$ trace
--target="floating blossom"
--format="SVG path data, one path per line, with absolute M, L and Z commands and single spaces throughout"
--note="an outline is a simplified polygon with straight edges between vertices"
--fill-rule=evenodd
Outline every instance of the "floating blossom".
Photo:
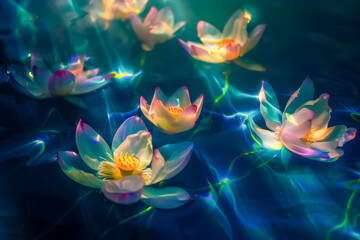
M 344 125 L 339 125 L 331 127 L 328 126 L 331 110 L 328 104 L 329 94 L 322 94 L 317 100 L 312 100 L 314 93 L 314 86 L 312 80 L 306 78 L 298 90 L 294 92 L 287 103 L 283 114 L 279 109 L 279 104 L 275 94 L 271 86 L 265 82 L 262 83 L 262 87 L 258 97 L 260 101 L 260 110 L 267 126 L 270 130 L 262 129 L 256 125 L 251 116 L 249 116 L 248 126 L 251 130 L 261 141 L 263 146 L 272 149 L 285 151 L 283 147 L 294 153 L 314 160 L 325 161 L 332 161 L 336 160 L 344 154 L 340 148 L 348 141 L 354 138 L 357 130 L 353 128 L 348 128 Z M 284 157 L 288 154 L 282 154 Z M 285 163 L 289 160 L 283 160 Z
M 190 55 L 196 59 L 207 62 L 214 63 L 219 63 L 233 61 L 238 65 L 245 66 L 254 70 L 264 70 L 263 67 L 255 64 L 249 65 L 239 59 L 241 57 L 256 46 L 262 35 L 266 25 L 260 25 L 255 28 L 249 37 L 246 29 L 247 25 L 250 21 L 251 17 L 246 11 L 237 10 L 230 18 L 227 22 L 222 33 L 214 26 L 204 21 L 200 21 L 197 26 L 198 36 L 203 44 L 191 42 L 186 43 L 180 39 L 179 40 L 181 44 Z
M 148 1 L 149 0 L 102 0 L 102 6 L 101 4 L 99 4 L 101 1 L 95 1 L 94 3 L 93 10 L 97 16 L 106 20 L 120 19 L 124 20 L 129 19 L 132 13 L 136 14 L 140 14 L 145 8 Z
M 203 102 L 203 93 L 198 97 L 192 105 L 191 103 L 188 89 L 185 86 L 180 88 L 169 98 L 167 98 L 160 88 L 156 88 L 150 107 L 141 95 L 140 102 L 141 109 L 146 118 L 150 121 L 156 126 L 166 133 L 173 134 L 181 132 L 186 131 L 194 127 L 196 121 L 200 115 Z
M 97 76 L 99 69 L 97 68 L 85 71 L 84 70 L 84 62 L 87 58 L 83 55 L 73 58 L 73 60 L 67 67 L 63 66 L 58 70 L 54 72 L 48 68 L 45 61 L 41 58 L 37 52 L 34 52 L 31 56 L 29 69 L 18 65 L 13 65 L 12 75 L 15 83 L 21 91 L 30 96 L 40 99 L 50 97 L 62 97 L 70 95 L 74 95 L 88 93 L 102 87 L 107 84 L 113 75 L 109 74 L 102 76 Z
M 169 7 L 162 8 L 159 12 L 156 7 L 152 7 L 142 23 L 137 14 L 131 13 L 131 18 L 130 18 L 132 26 L 135 32 L 138 37 L 142 42 L 142 48 L 147 51 L 150 51 L 154 48 L 155 44 L 161 44 L 174 37 L 177 33 L 185 24 L 185 22 L 174 23 L 174 15 L 172 11 Z
M 176 208 L 186 203 L 191 200 L 190 195 L 183 189 L 174 187 L 154 188 L 148 186 L 170 178 L 178 174 L 187 164 L 192 153 L 193 143 L 189 142 L 185 142 L 174 144 L 168 144 L 153 151 L 152 140 L 151 136 L 143 122 L 139 117 L 134 116 L 127 119 L 119 128 L 114 136 L 111 149 L 102 137 L 94 130 L 89 126 L 80 120 L 76 130 L 76 143 L 78 148 L 79 154 L 69 151 L 63 152 L 59 152 L 57 156 L 58 161 L 64 173 L 75 181 L 85 186 L 100 189 L 109 200 L 121 204 L 131 204 L 136 202 L 140 199 L 147 204 L 160 208 Z

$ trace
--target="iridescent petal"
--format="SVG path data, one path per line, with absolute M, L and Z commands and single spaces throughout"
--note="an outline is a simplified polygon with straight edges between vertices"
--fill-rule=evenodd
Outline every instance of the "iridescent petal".
M 160 44 L 165 42 L 171 38 L 173 37 L 173 30 L 168 24 L 164 22 L 160 22 L 160 23 L 152 28 L 151 27 L 150 34 L 154 35 L 153 36 L 154 45 L 155 44 Z
M 303 82 L 299 89 L 294 92 L 287 103 L 282 118 L 284 123 L 285 119 L 286 121 L 287 116 L 292 114 L 302 105 L 308 101 L 312 100 L 314 95 L 314 85 L 311 79 L 310 78 L 306 78 Z
M 303 108 L 291 115 L 289 117 L 284 123 L 281 134 L 282 135 L 286 134 L 287 135 L 291 135 L 298 138 L 302 138 L 306 136 L 310 133 L 311 129 L 312 121 L 315 113 L 307 108 Z M 285 144 L 283 141 L 282 142 Z
M 31 54 L 30 65 L 31 63 L 31 68 L 32 70 L 34 66 L 38 66 L 37 67 L 46 69 L 47 68 L 45 63 L 43 59 L 40 54 L 36 51 L 35 51 Z
M 222 39 L 229 39 L 234 40 L 242 46 L 244 45 L 247 39 L 247 32 L 246 28 L 247 24 L 247 19 L 244 18 L 244 14 L 241 10 L 237 10 L 229 19 L 226 24 L 223 30 L 222 37 Z
M 194 102 L 193 104 L 197 106 L 196 115 L 196 120 L 198 119 L 202 109 L 203 104 L 204 94 L 201 94 Z
M 170 28 L 173 28 L 174 24 L 174 15 L 170 7 L 163 7 L 158 13 L 158 17 L 159 21 L 167 23 L 167 26 L 168 24 Z
M 227 60 L 225 61 L 230 61 L 234 60 L 239 57 L 240 51 L 240 46 L 237 42 L 233 42 L 231 43 L 226 45 L 220 48 L 218 51 L 219 56 L 220 56 L 225 59 Z
M 179 106 L 183 109 L 185 109 L 191 105 L 191 103 L 188 88 L 185 86 L 178 88 L 169 98 L 168 101 L 175 101 L 179 104 L 176 105 L 181 105 Z
M 124 121 L 118 129 L 113 138 L 112 147 L 112 151 L 115 152 L 115 151 L 125 140 L 129 135 L 135 134 L 139 132 L 140 131 L 148 131 L 143 121 L 137 116 L 132 116 Z
M 164 209 L 172 209 L 177 208 L 187 203 L 192 200 L 191 196 L 184 190 L 180 188 L 172 187 L 161 188 L 157 189 L 158 188 L 145 187 L 141 197 L 141 201 L 142 201 L 146 204 L 157 208 Z
M 44 98 L 49 96 L 48 90 L 47 92 L 42 92 L 34 81 L 34 80 L 30 78 L 29 74 L 26 69 L 26 68 L 20 65 L 15 65 L 14 63 L 9 69 L 13 78 L 11 79 L 15 80 L 11 82 L 15 85 L 14 87 L 16 88 L 27 95 L 38 98 Z
M 183 143 L 170 144 L 160 147 L 154 154 L 154 161 L 156 161 L 152 163 L 152 169 L 153 169 L 151 182 L 148 184 L 153 184 L 173 177 L 176 175 L 186 166 L 190 159 L 193 147 L 193 142 L 181 142 Z
M 162 101 L 160 102 L 165 103 L 169 100 L 168 99 L 166 96 L 158 86 L 155 90 L 155 92 L 152 100 L 150 106 L 149 110 L 149 114 L 152 115 L 155 111 L 155 106 L 158 101 Z
M 273 131 L 277 131 L 280 126 L 281 128 L 282 122 L 281 117 L 282 113 L 279 109 L 279 104 L 275 93 L 271 85 L 264 81 L 262 83 L 262 87 L 258 96 L 260 103 L 260 111 L 266 123 L 266 126 Z
M 62 170 L 65 174 L 73 180 L 85 186 L 95 188 L 100 188 L 104 182 L 96 176 L 94 171 L 93 171 L 85 165 L 75 152 L 65 151 L 63 152 L 58 152 L 57 157 L 57 159 Z
M 76 81 L 74 89 L 72 90 L 72 94 L 83 94 L 88 93 L 95 90 L 100 88 L 109 83 L 109 81 L 106 81 L 105 77 L 103 76 L 98 76 L 96 77 L 84 80 L 80 82 Z
M 264 146 L 264 147 L 276 150 L 280 150 L 283 146 L 283 145 L 280 141 L 278 136 L 273 132 L 266 130 L 265 130 L 261 128 L 254 122 L 252 117 L 250 116 L 249 115 L 248 122 L 248 126 L 255 141 L 257 141 L 259 144 Z M 255 134 L 259 139 L 260 137 L 261 142 L 258 142 L 258 139 L 252 134 Z
M 137 7 L 137 9 L 139 10 L 140 14 L 144 9 L 145 8 L 148 1 L 149 0 L 138 0 L 136 1 Z
M 34 78 L 34 81 L 39 89 L 43 92 L 49 92 L 48 87 L 48 83 L 50 80 L 50 74 L 46 71 L 36 66 L 35 65 L 32 69 L 33 74 Z
M 165 165 L 165 160 L 158 149 L 155 149 L 153 154 L 153 158 L 151 164 L 152 173 L 151 175 L 151 179 L 149 183 L 146 184 L 149 185 L 156 183 L 158 178 L 159 174 L 162 170 Z
M 85 54 L 75 57 L 66 70 L 67 70 L 76 75 L 80 72 L 83 72 L 84 62 L 85 58 Z
M 152 33 L 151 35 L 148 29 L 147 29 L 136 14 L 132 13 L 131 12 L 130 18 L 131 24 L 134 31 L 138 37 L 149 49 L 144 49 L 146 50 L 150 50 L 153 48 L 154 44 L 154 39 Z
M 123 204 L 131 204 L 137 202 L 140 198 L 143 191 L 144 181 L 142 177 L 138 175 L 133 175 L 131 176 L 127 176 L 115 181 L 105 181 L 101 188 L 102 191 L 107 198 L 112 201 L 116 203 Z
M 178 36 L 182 33 L 182 29 L 183 31 L 185 24 L 186 26 L 186 22 L 185 21 L 181 21 L 181 22 L 176 23 L 173 28 L 172 31 L 172 32 L 174 36 Z
M 258 25 L 252 32 L 250 35 L 250 36 L 242 47 L 240 52 L 240 56 L 242 56 L 246 53 L 253 49 L 258 43 L 266 27 L 266 25 Z
M 98 170 L 99 163 L 102 161 L 112 161 L 112 153 L 108 145 L 102 137 L 93 129 L 88 125 L 84 123 L 80 120 L 77 126 L 76 133 L 76 142 L 80 155 L 83 160 L 90 168 L 94 170 Z
M 254 71 L 266 71 L 266 68 L 263 66 L 259 64 L 252 60 L 242 57 L 234 60 L 234 63 L 239 66 L 243 68 L 248 69 Z
M 148 27 L 154 23 L 156 21 L 157 17 L 158 11 L 156 7 L 151 7 L 150 11 L 149 12 L 145 18 L 144 21 L 144 25 Z
M 212 44 L 220 42 L 222 40 L 221 37 L 221 33 L 217 28 L 212 25 L 208 23 L 203 21 L 199 21 L 197 25 L 197 28 L 198 36 L 203 43 L 206 44 Z
M 127 137 L 115 151 L 114 153 L 114 157 L 115 159 L 122 155 L 133 155 L 140 160 L 140 163 L 144 166 L 145 166 L 149 165 L 152 159 L 153 153 L 152 139 L 151 134 L 147 131 L 139 131 L 138 133 L 127 136 Z
M 149 112 L 150 107 L 146 101 L 145 98 L 144 99 L 141 95 L 140 100 L 140 108 L 145 117 L 154 124 L 155 124 L 155 123 L 152 117 Z
M 342 147 L 346 142 L 351 140 L 355 137 L 356 133 L 356 129 L 354 128 L 348 128 L 344 125 L 338 125 L 326 129 L 325 133 L 315 139 L 315 141 L 320 142 L 324 142 L 337 141 L 339 147 Z
M 313 117 L 312 124 L 312 131 L 319 131 L 319 133 L 324 132 L 325 132 L 327 128 L 329 123 L 331 110 L 328 104 L 329 94 L 322 94 L 319 98 L 313 101 L 309 101 L 304 104 L 298 108 L 307 108 L 315 112 L 314 119 Z
M 75 77 L 71 72 L 64 70 L 59 70 L 53 74 L 50 78 L 48 84 L 48 89 L 52 96 L 65 96 L 71 94 L 72 91 L 75 85 Z
M 304 157 L 313 158 L 326 158 L 327 154 L 316 150 L 311 149 L 309 146 L 307 146 L 303 140 L 291 134 L 281 134 L 280 138 L 282 142 L 286 148 L 294 153 Z
M 206 46 L 199 44 L 191 42 L 185 43 L 181 40 L 179 40 L 183 47 L 188 51 L 190 55 L 196 59 L 206 62 L 213 63 L 219 63 L 227 61 L 223 57 L 219 55 L 218 51 L 210 49 Z M 186 46 L 183 45 L 185 44 Z
M 175 124 L 175 126 L 177 126 L 181 129 L 181 133 L 183 131 L 186 131 L 194 127 L 197 117 L 198 112 L 197 110 L 197 106 L 193 104 L 194 105 L 191 105 L 182 112 L 180 116 L 176 119 Z

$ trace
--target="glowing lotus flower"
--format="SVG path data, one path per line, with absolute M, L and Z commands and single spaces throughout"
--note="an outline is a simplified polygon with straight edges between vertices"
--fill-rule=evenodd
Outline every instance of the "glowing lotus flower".
M 180 39 L 179 40 L 181 44 L 187 51 L 190 55 L 199 60 L 212 63 L 220 63 L 230 61 L 232 61 L 241 57 L 256 46 L 266 26 L 267 25 L 260 25 L 255 28 L 248 38 L 246 27 L 252 17 L 246 12 L 245 13 L 240 10 L 238 10 L 230 17 L 225 26 L 222 33 L 214 26 L 204 21 L 200 21 L 197 26 L 198 35 L 202 43 L 201 44 L 190 42 L 186 43 Z
M 144 50 L 149 51 L 153 49 L 156 43 L 157 44 L 163 43 L 170 39 L 174 37 L 180 28 L 181 29 L 185 24 L 185 22 L 174 23 L 174 15 L 172 11 L 168 6 L 164 8 L 159 11 L 154 7 L 152 7 L 143 22 L 139 18 L 136 14 L 132 13 L 130 18 L 132 26 L 139 39 L 143 42 L 142 46 Z
M 106 20 L 120 19 L 124 20 L 130 18 L 131 13 L 138 14 L 142 12 L 146 6 L 148 0 L 102 0 L 102 5 L 102 6 L 97 2 L 101 2 L 101 1 L 95 1 L 94 7 L 93 9 L 96 15 Z
M 258 97 L 260 101 L 260 110 L 267 126 L 271 131 L 262 129 L 256 125 L 250 115 L 248 125 L 253 133 L 260 139 L 265 147 L 276 150 L 280 150 L 284 147 L 292 152 L 302 156 L 316 160 L 325 161 L 334 161 L 343 155 L 343 151 L 337 147 L 343 146 L 346 142 L 354 138 L 357 130 L 353 128 L 348 128 L 344 125 L 340 125 L 328 127 L 331 110 L 328 104 L 329 94 L 322 94 L 317 100 L 312 100 L 314 93 L 314 86 L 312 81 L 308 77 L 296 92 L 293 93 L 285 107 L 284 113 L 279 112 L 279 104 L 275 94 L 271 86 L 264 81 Z
M 12 75 L 18 88 L 27 95 L 37 98 L 58 97 L 88 93 L 102 87 L 107 84 L 113 75 L 111 74 L 100 76 L 95 76 L 100 72 L 98 68 L 85 71 L 83 70 L 86 57 L 82 55 L 74 58 L 72 62 L 66 67 L 62 67 L 58 71 L 53 72 L 48 68 L 45 61 L 41 58 L 37 52 L 34 52 L 31 56 L 30 65 L 29 69 L 18 65 L 13 65 Z
M 200 114 L 203 102 L 203 93 L 198 97 L 192 105 L 191 103 L 188 90 L 186 87 L 181 87 L 169 98 L 167 98 L 160 88 L 156 88 L 150 107 L 141 95 L 140 102 L 141 109 L 146 118 L 152 122 L 156 126 L 166 133 L 173 134 L 181 132 L 186 131 L 194 127 L 195 123 L 198 118 Z
M 115 134 L 112 143 L 111 149 L 102 137 L 94 130 L 80 120 L 76 130 L 76 142 L 80 157 L 77 153 L 68 151 L 58 153 L 58 161 L 64 173 L 72 179 L 77 182 L 88 187 L 96 188 L 100 188 L 106 197 L 111 201 L 122 204 L 129 204 L 137 202 L 140 199 L 147 204 L 160 208 L 173 208 L 181 206 L 192 199 L 184 189 L 174 187 L 154 188 L 148 186 L 170 178 L 178 174 L 187 164 L 190 158 L 193 146 L 192 142 L 185 142 L 163 146 L 153 151 L 152 140 L 151 136 L 143 122 L 139 117 L 135 116 L 127 119 L 119 128 Z

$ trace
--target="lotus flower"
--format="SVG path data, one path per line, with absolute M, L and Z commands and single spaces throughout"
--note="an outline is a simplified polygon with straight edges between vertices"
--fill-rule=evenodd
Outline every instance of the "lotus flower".
M 149 0 L 102 0 L 102 6 L 101 4 L 99 4 L 101 1 L 95 1 L 94 3 L 93 10 L 95 14 L 102 18 L 106 20 L 120 19 L 125 20 L 130 18 L 131 13 L 138 14 L 142 12 L 145 8 L 148 1 Z
M 260 105 L 260 110 L 267 126 L 270 130 L 261 129 L 253 120 L 251 116 L 249 116 L 248 126 L 253 133 L 259 138 L 264 146 L 271 149 L 278 150 L 285 148 L 296 154 L 315 160 L 322 161 L 332 161 L 336 160 L 344 154 L 340 148 L 348 141 L 354 138 L 357 130 L 353 128 L 348 128 L 344 125 L 339 125 L 331 127 L 328 126 L 331 110 L 328 104 L 329 94 L 322 94 L 317 100 L 312 100 L 314 93 L 314 86 L 312 81 L 308 77 L 296 92 L 293 93 L 288 102 L 283 113 L 279 111 L 279 104 L 275 94 L 271 86 L 264 81 L 259 95 Z
M 85 71 L 83 70 L 84 66 L 84 62 L 86 59 L 85 54 L 74 58 L 72 62 L 66 67 L 62 67 L 58 71 L 52 72 L 48 68 L 45 61 L 41 58 L 37 52 L 34 52 L 31 56 L 30 65 L 29 69 L 18 65 L 12 65 L 12 75 L 14 79 L 14 82 L 21 91 L 30 96 L 40 99 L 50 97 L 62 97 L 70 95 L 75 95 L 88 93 L 102 87 L 107 84 L 114 74 L 110 74 L 102 76 L 97 76 L 99 70 L 98 68 Z
M 181 44 L 190 55 L 196 59 L 207 62 L 214 63 L 221 63 L 236 60 L 235 63 L 244 65 L 239 58 L 256 46 L 263 33 L 266 25 L 260 25 L 255 28 L 248 38 L 246 27 L 252 17 L 245 11 L 237 10 L 230 18 L 227 22 L 222 33 L 214 26 L 204 21 L 200 21 L 197 26 L 198 36 L 203 44 L 188 42 L 186 43 L 180 39 L 179 40 Z
M 168 6 L 164 8 L 159 11 L 154 7 L 152 7 L 143 22 L 142 22 L 136 14 L 132 13 L 130 18 L 132 26 L 135 32 L 138 37 L 142 42 L 142 48 L 147 51 L 150 51 L 154 48 L 155 44 L 161 44 L 174 37 L 177 33 L 185 24 L 185 22 L 174 23 L 174 15 L 172 11 Z
M 173 208 L 178 207 L 188 202 L 191 198 L 185 190 L 176 187 L 154 188 L 149 186 L 177 175 L 187 164 L 190 158 L 193 146 L 193 143 L 187 142 L 166 145 L 153 151 L 152 138 L 142 120 L 138 116 L 134 116 L 127 119 L 119 128 L 115 134 L 110 148 L 103 138 L 94 130 L 89 126 L 80 120 L 76 130 L 76 143 L 78 148 L 79 154 L 68 151 L 58 153 L 57 158 L 63 172 L 73 180 L 83 185 L 88 187 L 101 189 L 105 196 L 110 200 L 116 203 L 123 204 L 131 204 L 136 202 L 140 199 L 147 204 L 160 208 Z
M 141 95 L 140 102 L 141 109 L 146 118 L 150 121 L 162 131 L 168 134 L 173 134 L 181 132 L 186 131 L 194 127 L 195 123 L 198 118 L 200 114 L 203 102 L 203 93 L 198 97 L 192 105 L 191 103 L 187 87 L 181 87 L 169 98 L 167 98 L 160 88 L 156 88 L 150 107 Z

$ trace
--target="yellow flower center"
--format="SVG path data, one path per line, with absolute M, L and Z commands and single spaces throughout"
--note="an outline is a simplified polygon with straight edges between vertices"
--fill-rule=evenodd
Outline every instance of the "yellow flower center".
M 183 111 L 180 107 L 171 107 L 167 108 L 167 109 L 171 114 L 174 118 L 178 118 Z
M 115 159 L 115 163 L 121 170 L 126 171 L 132 171 L 138 168 L 140 164 L 140 160 L 135 157 L 130 155 L 122 155 Z
M 234 40 L 229 39 L 225 39 L 218 42 L 218 49 L 220 49 L 225 46 L 229 45 L 235 42 Z

